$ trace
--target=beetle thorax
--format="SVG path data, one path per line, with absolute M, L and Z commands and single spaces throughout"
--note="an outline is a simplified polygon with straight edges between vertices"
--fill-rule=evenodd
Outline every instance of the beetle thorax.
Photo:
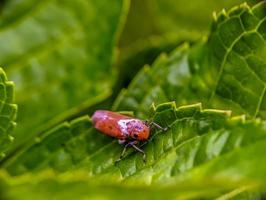
M 119 126 L 122 132 L 125 136 L 125 138 L 130 139 L 140 140 L 144 140 L 148 139 L 150 130 L 149 131 L 149 127 L 142 121 L 137 119 L 122 119 L 118 121 Z

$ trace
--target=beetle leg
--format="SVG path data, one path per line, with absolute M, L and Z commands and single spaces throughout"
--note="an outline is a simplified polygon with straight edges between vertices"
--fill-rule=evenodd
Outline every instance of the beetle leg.
M 126 151 L 129 145 L 130 144 L 126 144 L 120 156 L 120 159 L 122 159 L 125 154 Z
M 143 150 L 136 146 L 136 143 L 137 145 L 138 141 L 132 141 L 130 142 L 129 142 L 125 145 L 123 150 L 119 158 L 119 159 L 116 160 L 116 162 L 118 162 L 122 160 L 128 147 L 130 146 L 132 147 L 137 151 L 143 154 L 143 161 L 146 162 L 146 154 Z
M 146 163 L 146 153 L 135 145 L 132 145 L 133 148 L 138 151 L 142 153 L 143 154 L 143 158 L 142 159 L 144 160 L 142 161 Z
M 137 151 L 143 154 L 143 161 L 146 162 L 146 154 L 143 150 L 138 147 L 133 143 L 130 145 Z
M 162 127 L 158 124 L 154 122 L 150 122 L 149 124 L 150 126 L 154 126 L 158 129 L 163 131 L 167 131 L 168 129 L 168 127 L 163 127 L 165 128 Z
M 122 160 L 123 156 L 124 156 L 126 151 L 129 146 L 131 146 L 131 143 L 130 142 L 128 143 L 124 146 L 123 150 L 120 155 L 119 159 L 116 160 L 117 163 L 119 161 Z M 124 144 L 127 142 L 125 141 L 123 144 Z

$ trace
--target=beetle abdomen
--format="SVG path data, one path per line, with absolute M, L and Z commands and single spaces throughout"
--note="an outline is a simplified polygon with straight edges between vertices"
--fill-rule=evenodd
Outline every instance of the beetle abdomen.
M 109 111 L 99 110 L 95 112 L 92 117 L 93 126 L 98 130 L 109 136 L 114 137 L 120 139 L 125 139 L 126 137 L 122 131 L 120 126 L 117 122 L 125 116 Z

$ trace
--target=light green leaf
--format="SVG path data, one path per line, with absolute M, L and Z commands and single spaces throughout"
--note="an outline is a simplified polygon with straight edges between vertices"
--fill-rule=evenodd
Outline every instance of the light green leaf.
M 12 0 L 4 3 L 3 11 L 4 19 L 2 20 L 8 24 L 2 24 L 0 36 L 0 56 L 1 64 L 5 66 L 6 74 L 17 84 L 16 95 L 20 110 L 18 117 L 18 122 L 19 126 L 14 134 L 15 142 L 10 151 L 15 149 L 29 138 L 46 130 L 73 114 L 92 105 L 94 103 L 102 100 L 109 96 L 114 82 L 116 78 L 115 71 L 111 68 L 114 58 L 114 47 L 117 42 L 117 38 L 127 10 L 128 4 L 127 0 L 104 1 L 70 0 L 63 1 L 59 0 L 38 1 L 28 0 L 19 1 Z
M 233 199 L 260 199 L 264 197 L 251 187 L 244 187 L 231 191 L 221 185 L 210 189 L 204 185 L 204 186 L 183 185 L 171 186 L 163 185 L 150 187 L 141 185 L 113 184 L 108 184 L 108 180 L 101 184 L 94 182 L 87 178 L 86 171 L 78 171 L 78 173 L 68 173 L 60 176 L 56 176 L 50 172 L 40 173 L 37 177 L 30 174 L 26 176 L 11 178 L 2 175 L 0 184 L 2 189 L 6 189 L 1 192 L 2 198 L 23 200 L 26 199 L 45 199 L 49 198 L 64 199 L 71 197 L 78 199 L 137 199 L 170 199 L 212 199 L 216 198 L 220 200 Z M 29 181 L 34 179 L 34 181 Z
M 113 109 L 120 110 L 136 110 L 139 117 L 147 116 L 144 109 L 153 102 L 158 103 L 169 101 L 176 101 L 178 105 L 182 105 L 201 101 L 206 107 L 231 110 L 236 114 L 245 114 L 251 117 L 260 117 L 265 118 L 264 113 L 264 104 L 265 99 L 264 92 L 265 85 L 264 78 L 266 61 L 265 59 L 266 45 L 265 14 L 266 4 L 263 2 L 251 8 L 246 4 L 234 8 L 227 12 L 223 11 L 216 17 L 212 27 L 211 33 L 207 41 L 199 44 L 190 49 L 186 43 L 169 55 L 161 55 L 155 62 L 151 68 L 147 66 L 137 75 L 127 90 L 122 91 L 115 103 Z
M 223 188 L 214 188 L 211 190 L 201 187 L 197 188 L 190 188 L 186 186 L 170 187 L 157 187 L 137 186 L 139 185 L 132 186 L 121 184 L 109 184 L 105 182 L 104 184 L 96 184 L 88 179 L 87 179 L 85 171 L 80 171 L 77 173 L 69 173 L 62 176 L 55 176 L 54 174 L 47 172 L 37 176 L 27 175 L 27 176 L 12 178 L 1 175 L 1 180 L 0 184 L 2 189 L 0 194 L 1 199 L 20 200 L 28 199 L 26 200 L 36 199 L 40 200 L 49 198 L 54 199 L 61 200 L 72 198 L 83 200 L 88 199 L 130 199 L 159 199 L 157 200 L 164 199 L 180 199 L 207 198 L 215 198 L 222 192 L 227 190 Z
M 11 135 L 11 133 L 16 125 L 15 120 L 17 112 L 17 105 L 13 103 L 14 99 L 14 86 L 13 82 L 7 80 L 6 74 L 5 73 L 1 67 L 0 70 L 0 159 L 5 156 L 5 152 L 7 148 L 13 140 L 13 138 Z

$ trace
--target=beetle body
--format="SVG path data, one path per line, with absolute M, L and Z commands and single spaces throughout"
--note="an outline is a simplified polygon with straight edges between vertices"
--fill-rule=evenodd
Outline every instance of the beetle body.
M 124 140 L 128 141 L 132 140 L 141 141 L 146 140 L 149 138 L 150 132 L 150 127 L 144 121 L 131 117 L 110 111 L 104 110 L 98 110 L 93 114 L 92 118 L 93 126 L 97 129 L 105 134 L 118 139 L 120 140 Z
M 167 128 L 163 128 L 157 124 L 153 122 L 148 123 L 147 121 L 144 121 L 131 117 L 114 112 L 105 110 L 98 110 L 93 114 L 92 119 L 93 127 L 105 134 L 112 137 L 117 138 L 119 143 L 124 145 L 124 148 L 121 154 L 119 159 L 117 161 L 121 160 L 125 153 L 128 147 L 133 147 L 137 151 L 143 154 L 143 160 L 146 161 L 146 153 L 136 145 L 141 141 L 145 141 L 149 139 L 150 133 L 150 126 L 154 126 L 159 129 L 165 131 L 167 130 Z

